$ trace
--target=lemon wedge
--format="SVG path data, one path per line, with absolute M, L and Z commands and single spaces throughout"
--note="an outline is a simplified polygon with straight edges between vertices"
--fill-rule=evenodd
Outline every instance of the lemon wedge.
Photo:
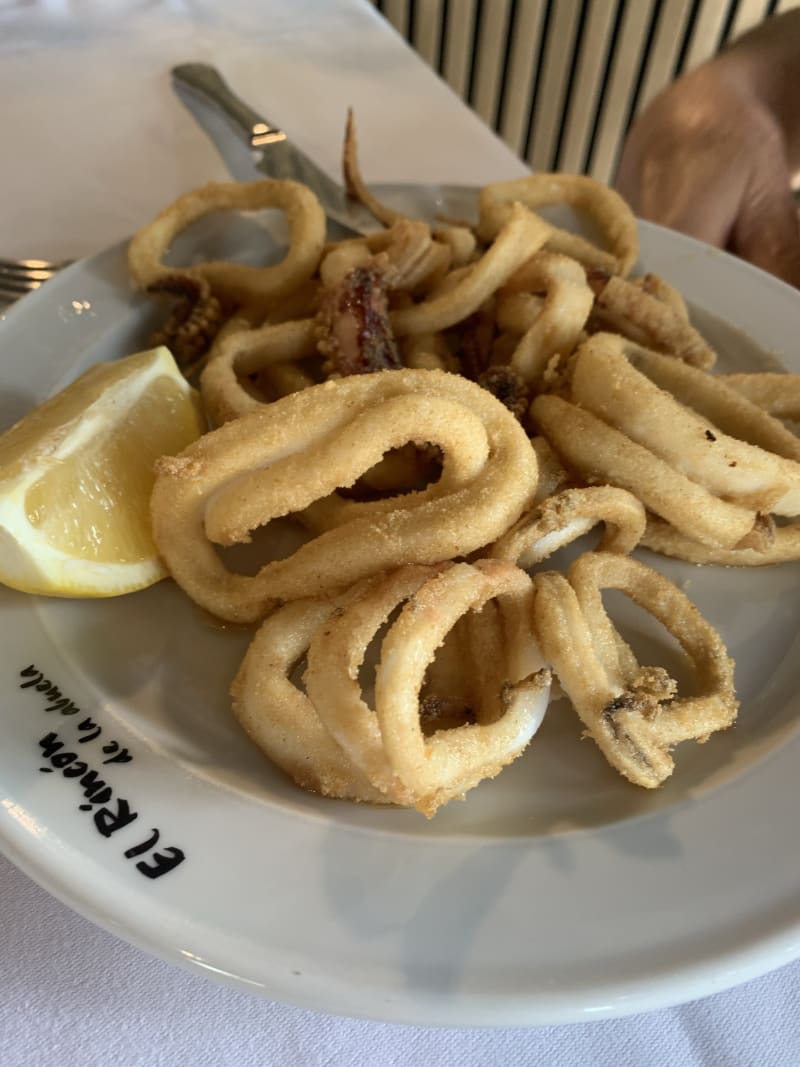
M 149 501 L 154 479 L 154 462 L 159 456 L 178 453 L 205 430 L 196 392 L 184 380 L 168 348 L 161 347 L 95 366 L 0 435 L 0 582 L 21 591 L 67 597 L 107 597 L 142 589 L 167 576 L 151 537 Z

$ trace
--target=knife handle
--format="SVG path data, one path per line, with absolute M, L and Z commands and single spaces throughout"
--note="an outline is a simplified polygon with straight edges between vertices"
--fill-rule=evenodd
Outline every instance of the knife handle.
M 228 121 L 252 149 L 258 149 L 286 140 L 286 133 L 272 125 L 234 94 L 217 70 L 210 65 L 199 63 L 177 65 L 171 71 L 176 88 L 185 88 L 214 106 Z

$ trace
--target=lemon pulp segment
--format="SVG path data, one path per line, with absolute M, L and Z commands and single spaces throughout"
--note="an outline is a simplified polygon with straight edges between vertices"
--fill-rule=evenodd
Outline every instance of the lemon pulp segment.
M 91 368 L 67 388 L 38 407 L 0 437 L 0 582 L 24 591 L 66 596 L 108 596 L 146 587 L 166 575 L 152 540 L 149 506 L 157 457 L 176 454 L 203 433 L 205 427 L 195 391 L 186 383 L 167 348 L 159 348 Z

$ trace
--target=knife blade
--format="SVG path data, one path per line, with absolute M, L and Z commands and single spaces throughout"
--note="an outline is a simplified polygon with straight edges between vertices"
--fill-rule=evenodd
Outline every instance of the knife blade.
M 317 196 L 328 218 L 353 235 L 379 231 L 381 226 L 363 205 L 350 199 L 343 188 L 293 144 L 285 132 L 259 114 L 235 94 L 213 66 L 200 63 L 180 64 L 172 69 L 173 84 L 176 94 L 211 140 L 234 178 L 245 181 L 264 177 L 295 180 L 308 185 Z

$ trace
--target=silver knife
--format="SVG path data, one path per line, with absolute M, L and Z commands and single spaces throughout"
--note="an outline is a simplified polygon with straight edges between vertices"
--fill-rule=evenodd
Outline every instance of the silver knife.
M 315 192 L 328 218 L 337 229 L 329 235 L 334 240 L 350 235 L 374 232 L 382 228 L 367 209 L 347 196 L 345 190 L 293 144 L 286 132 L 266 119 L 235 95 L 216 69 L 208 64 L 190 63 L 174 67 L 172 71 L 174 89 L 181 100 L 211 140 L 234 178 L 245 181 L 264 177 L 293 179 L 303 182 Z M 420 186 L 406 185 L 376 185 L 371 187 L 374 193 L 404 214 L 432 222 L 442 215 L 475 222 L 478 189 L 470 186 L 452 184 Z
M 332 179 L 292 143 L 285 132 L 259 114 L 236 96 L 214 67 L 199 63 L 178 65 L 172 69 L 173 84 L 177 95 L 209 137 L 236 180 L 252 180 L 265 177 L 297 180 L 309 186 L 318 197 L 327 217 L 352 233 L 369 233 L 382 228 L 369 211 L 359 203 L 350 199 L 343 188 Z

